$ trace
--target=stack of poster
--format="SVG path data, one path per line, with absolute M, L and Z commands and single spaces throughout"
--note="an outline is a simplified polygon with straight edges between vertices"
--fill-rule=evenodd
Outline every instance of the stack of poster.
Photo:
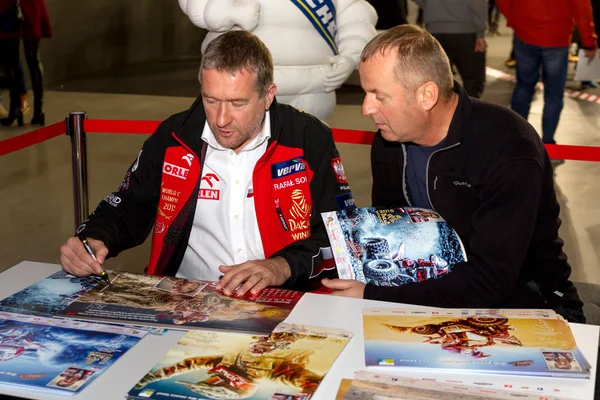
M 466 372 L 574 378 L 590 378 L 590 365 L 577 347 L 568 323 L 551 310 L 436 310 L 416 308 L 408 309 L 388 309 L 368 308 L 363 310 L 366 366 L 409 367 L 423 369 L 435 369 Z
M 154 276 L 130 273 L 109 273 L 112 284 L 110 286 L 102 282 L 78 298 L 58 313 L 58 315 L 76 319 L 127 323 L 180 329 L 205 329 L 224 330 L 257 333 L 269 333 L 287 317 L 304 293 L 280 289 L 268 289 L 254 297 L 247 296 L 239 298 L 225 295 L 214 287 L 216 283 L 168 277 L 163 278 Z
M 64 271 L 59 271 L 0 301 L 0 311 L 47 317 L 53 317 L 78 298 L 101 282 L 101 278 L 95 276 L 79 277 L 71 275 Z M 162 335 L 166 333 L 168 329 L 156 327 L 149 327 L 131 324 L 118 324 L 123 326 L 127 326 L 133 329 L 141 329 L 146 330 L 150 333 L 158 335 Z
M 436 381 L 436 379 L 414 378 L 363 371 L 359 371 L 355 375 L 353 380 L 346 380 L 340 387 L 336 400 L 376 400 L 408 399 L 431 400 L 486 400 L 490 399 L 555 400 L 562 400 L 567 398 L 551 395 L 543 395 L 539 393 L 520 393 L 503 389 L 477 386 L 460 383 L 449 383 Z
M 189 400 L 208 399 L 307 400 L 312 397 L 326 373 L 352 337 L 352 333 L 347 331 L 283 323 L 268 336 L 206 331 L 189 331 L 167 355 L 142 378 L 128 394 L 128 399 L 161 399 L 184 398 Z
M 70 395 L 80 392 L 139 341 L 148 332 L 124 327 L 86 323 L 75 321 L 38 317 L 4 312 L 0 312 L 0 387 L 17 387 L 25 391 Z
M 454 265 L 467 260 L 463 245 L 456 233 L 440 215 L 432 210 L 410 207 L 384 208 L 373 207 L 369 208 L 349 208 L 335 212 L 321 213 L 331 243 L 334 259 L 340 278 L 356 280 L 381 286 L 397 286 L 411 282 L 420 282 L 427 279 L 437 278 L 449 273 Z

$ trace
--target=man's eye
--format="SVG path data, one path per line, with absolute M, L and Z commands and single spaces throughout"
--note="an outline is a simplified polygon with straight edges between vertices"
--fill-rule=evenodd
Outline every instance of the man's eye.
M 234 102 L 232 103 L 233 107 L 238 108 L 244 107 L 243 106 L 247 103 L 239 102 Z
M 216 104 L 216 100 L 212 99 L 205 99 L 206 104 L 207 104 L 211 105 Z

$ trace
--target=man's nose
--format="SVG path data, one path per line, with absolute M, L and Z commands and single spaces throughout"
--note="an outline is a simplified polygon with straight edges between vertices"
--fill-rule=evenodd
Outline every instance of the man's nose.
M 231 121 L 231 114 L 229 108 L 229 104 L 226 102 L 221 102 L 218 108 L 216 124 L 220 127 L 224 127 L 228 125 Z
M 376 113 L 376 107 L 374 106 L 374 102 L 371 94 L 367 93 L 365 96 L 361 109 L 361 112 L 363 116 L 367 116 L 372 115 Z

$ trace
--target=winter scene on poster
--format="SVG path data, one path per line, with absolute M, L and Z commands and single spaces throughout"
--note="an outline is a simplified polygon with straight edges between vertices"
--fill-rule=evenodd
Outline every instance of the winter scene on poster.
M 50 393 L 73 394 L 81 390 L 110 366 L 143 337 L 147 332 L 128 328 L 49 318 L 43 318 L 10 313 L 0 312 L 0 386 L 17 386 L 22 389 Z
M 353 279 L 382 286 L 397 286 L 411 282 L 420 282 L 427 279 L 438 278 L 450 272 L 453 265 L 466 260 L 466 255 L 462 244 L 457 234 L 439 214 L 432 210 L 408 207 L 398 208 L 348 208 L 341 211 L 322 214 L 331 243 L 335 261 L 341 279 Z
M 83 277 L 76 277 L 63 271 L 59 271 L 12 295 L 0 302 L 0 310 L 2 311 L 41 316 L 51 316 L 55 315 L 76 299 L 98 284 L 101 279 L 95 276 Z

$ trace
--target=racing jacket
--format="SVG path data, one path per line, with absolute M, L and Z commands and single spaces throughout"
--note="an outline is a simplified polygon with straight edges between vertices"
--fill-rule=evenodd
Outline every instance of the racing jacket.
M 326 266 L 322 261 L 323 252 L 330 246 L 320 213 L 354 205 L 349 186 L 330 129 L 314 117 L 274 101 L 270 109 L 271 136 L 265 153 L 256 164 L 253 173 L 253 194 L 258 225 L 266 258 L 281 256 L 289 263 L 291 276 L 286 285 L 295 286 L 319 275 Z M 189 110 L 176 114 L 165 120 L 145 142 L 137 158 L 127 172 L 122 183 L 116 191 L 108 195 L 77 231 L 89 237 L 103 241 L 109 250 L 109 257 L 115 256 L 122 251 L 143 243 L 154 226 L 150 259 L 146 272 L 155 275 L 173 276 L 177 273 L 187 247 L 199 195 L 210 197 L 211 193 L 198 193 L 207 146 L 201 138 L 206 119 L 200 96 Z M 325 268 L 335 270 L 331 261 Z
M 553 308 L 571 321 L 583 322 L 582 305 L 575 287 L 569 279 L 571 268 L 562 249 L 563 243 L 558 234 L 560 209 L 554 187 L 552 165 L 543 144 L 534 128 L 507 108 L 472 99 L 457 83 L 454 91 L 459 91 L 459 101 L 447 134 L 440 148 L 430 156 L 427 171 L 427 193 L 433 209 L 441 215 L 458 234 L 464 244 L 468 260 L 454 265 L 451 271 L 442 277 L 395 287 L 366 286 L 364 298 L 440 307 L 473 308 Z M 374 206 L 411 206 L 404 176 L 406 165 L 406 149 L 402 143 L 388 142 L 378 133 L 373 141 L 371 157 L 373 179 L 372 202 Z

